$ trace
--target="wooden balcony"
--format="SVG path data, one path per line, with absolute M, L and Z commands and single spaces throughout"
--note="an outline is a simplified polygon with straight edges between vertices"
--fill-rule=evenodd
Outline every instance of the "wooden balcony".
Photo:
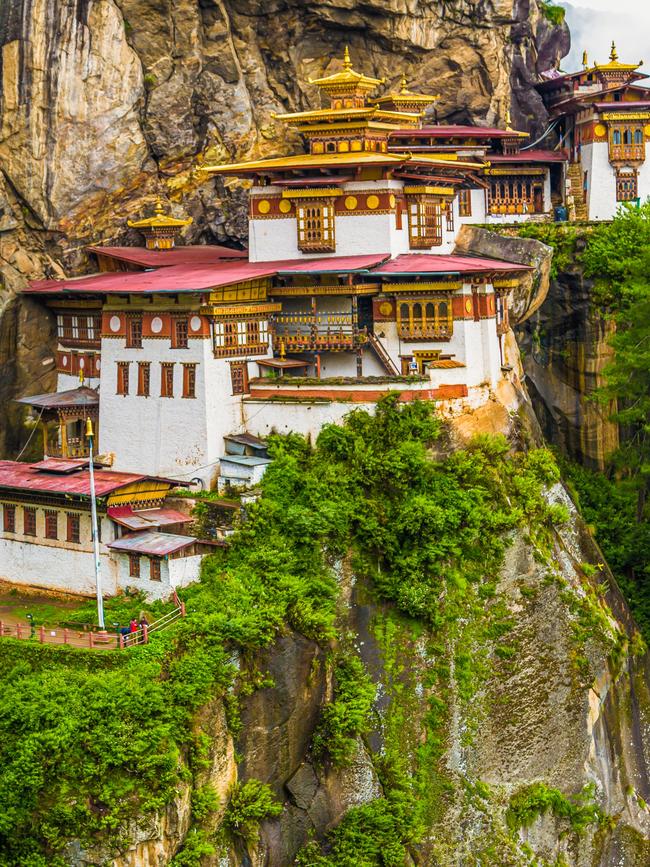
M 89 457 L 89 448 L 87 438 L 68 438 L 66 443 L 60 443 L 56 441 L 47 443 L 46 453 L 48 457 L 71 458 L 84 458 Z
M 364 344 L 367 339 L 366 332 L 357 328 L 351 313 L 324 313 L 320 314 L 290 313 L 275 315 L 272 322 L 273 346 L 275 352 L 290 351 L 336 351 L 353 350 Z
M 398 334 L 400 338 L 409 341 L 446 341 L 450 340 L 453 334 L 453 323 L 446 322 L 437 324 L 432 323 L 424 326 L 414 325 L 406 323 L 398 324 Z
M 645 144 L 627 144 L 615 145 L 610 143 L 609 152 L 609 156 L 610 162 L 643 162 L 645 159 Z

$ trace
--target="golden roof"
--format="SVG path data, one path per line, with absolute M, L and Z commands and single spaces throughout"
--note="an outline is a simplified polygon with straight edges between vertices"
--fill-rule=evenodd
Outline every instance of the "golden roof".
M 375 119 L 382 119 L 398 121 L 411 121 L 418 122 L 419 114 L 409 112 L 381 110 L 378 106 L 369 106 L 361 108 L 319 109 L 302 112 L 277 115 L 272 116 L 286 123 L 300 123 L 304 121 L 334 121 L 344 119 L 356 120 Z
M 329 94 L 345 91 L 353 90 L 357 90 L 369 92 L 383 83 L 383 79 L 375 79 L 353 70 L 348 47 L 346 46 L 344 51 L 343 68 L 340 72 L 316 79 L 308 79 L 310 84 L 314 84 L 324 91 Z
M 643 60 L 636 64 L 624 64 L 619 62 L 615 42 L 612 41 L 610 54 L 609 57 L 609 63 L 603 64 L 594 63 L 592 70 L 586 70 L 589 71 L 597 71 L 632 72 L 639 68 L 643 64 Z M 585 51 L 585 60 L 587 55 Z
M 227 173 L 231 174 L 261 172 L 265 170 L 300 168 L 330 168 L 360 165 L 364 166 L 381 165 L 389 165 L 403 162 L 410 157 L 410 153 L 398 154 L 370 152 L 359 152 L 357 153 L 307 154 L 223 165 L 217 165 L 200 167 L 200 171 L 211 173 Z
M 370 100 L 374 105 L 393 104 L 398 108 L 402 105 L 419 105 L 424 106 L 432 104 L 440 98 L 440 94 L 431 95 L 415 93 L 408 89 L 405 75 L 402 75 L 400 83 L 400 89 L 398 93 L 388 93 L 381 97 Z
M 159 199 L 154 209 L 154 216 L 135 221 L 129 220 L 127 222 L 128 226 L 132 228 L 144 229 L 149 228 L 166 228 L 183 227 L 192 223 L 194 219 L 190 218 L 183 220 L 174 218 L 170 215 L 164 214 L 164 207 L 162 201 Z

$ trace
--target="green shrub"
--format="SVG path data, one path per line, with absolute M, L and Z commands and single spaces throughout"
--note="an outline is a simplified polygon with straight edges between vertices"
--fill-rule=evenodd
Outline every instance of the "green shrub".
M 370 713 L 375 696 L 376 689 L 370 677 L 366 674 L 362 662 L 357 656 L 341 656 L 334 667 L 335 687 L 335 699 L 323 709 L 320 722 L 314 737 L 314 752 L 319 759 L 328 754 L 334 765 L 341 767 L 349 763 L 353 758 L 355 753 L 357 738 L 368 730 Z
M 241 837 L 250 842 L 256 840 L 260 823 L 265 819 L 279 815 L 282 811 L 282 805 L 278 802 L 269 786 L 256 779 L 250 779 L 244 784 L 236 783 L 232 788 L 224 822 L 225 827 L 234 835 Z
M 511 798 L 506 815 L 507 824 L 513 831 L 531 826 L 537 818 L 550 811 L 558 819 L 566 819 L 574 832 L 581 833 L 590 825 L 606 823 L 606 816 L 593 800 L 594 791 L 592 786 L 587 786 L 577 795 L 570 798 L 566 796 L 559 790 L 548 786 L 542 782 L 537 782 L 520 790 Z

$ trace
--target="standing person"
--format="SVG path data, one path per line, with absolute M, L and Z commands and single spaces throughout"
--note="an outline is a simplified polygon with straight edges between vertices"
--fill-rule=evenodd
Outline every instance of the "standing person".
M 138 623 L 135 617 L 133 617 L 130 622 L 129 627 L 129 631 L 132 636 L 134 636 L 138 629 Z M 135 638 L 133 638 L 133 641 L 135 641 Z
M 140 644 L 145 642 L 145 630 L 149 624 L 146 616 L 142 613 L 139 626 L 141 630 Z

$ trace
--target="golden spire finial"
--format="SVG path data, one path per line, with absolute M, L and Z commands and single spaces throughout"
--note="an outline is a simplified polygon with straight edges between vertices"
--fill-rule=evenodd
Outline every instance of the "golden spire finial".
M 584 69 L 588 69 L 588 54 L 587 50 L 583 50 L 582 60 L 582 64 Z
M 408 89 L 407 88 L 407 80 L 405 74 L 402 74 L 400 84 L 400 93 L 406 93 Z
M 616 42 L 612 41 L 611 48 L 610 56 L 610 60 L 611 62 L 615 62 L 618 60 L 618 56 L 615 43 Z
M 506 112 L 505 123 L 506 121 L 506 131 L 510 131 L 512 130 L 511 121 L 511 113 L 509 108 Z
M 164 212 L 164 205 L 162 199 L 159 197 L 157 200 L 154 210 L 154 213 L 158 216 L 163 214 Z
M 349 48 L 346 44 L 344 52 L 343 66 L 346 70 L 352 67 L 351 59 L 350 58 Z

